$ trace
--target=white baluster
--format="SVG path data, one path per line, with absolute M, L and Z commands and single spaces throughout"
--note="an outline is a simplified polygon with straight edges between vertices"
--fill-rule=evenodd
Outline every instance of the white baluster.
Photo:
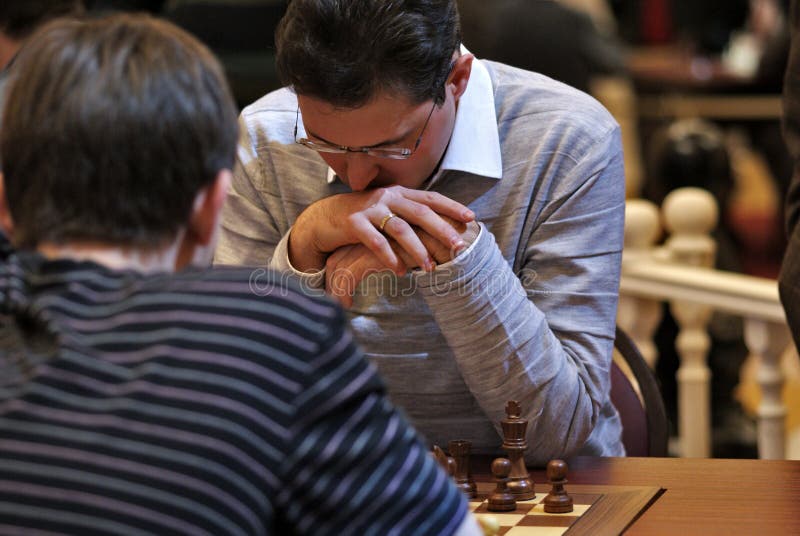
M 650 367 L 654 369 L 658 356 L 657 349 L 653 341 L 653 334 L 662 317 L 661 301 L 628 295 L 621 295 L 619 301 L 617 321 L 620 326 L 633 340 Z M 660 217 L 657 206 L 649 201 L 638 199 L 631 199 L 626 202 L 623 259 L 623 264 L 634 263 L 643 258 L 652 257 L 655 242 L 661 234 Z
M 711 453 L 710 383 L 711 372 L 707 364 L 707 359 L 710 342 L 707 327 L 712 312 L 709 306 L 672 301 L 671 311 L 681 329 L 675 344 L 681 363 L 677 372 L 679 421 L 678 426 L 681 443 L 681 455 L 688 457 L 709 457 Z M 662 208 L 665 225 L 671 234 L 664 247 L 673 262 L 695 266 L 712 267 L 717 247 L 709 234 L 716 225 L 718 216 L 716 200 L 707 191 L 697 188 L 683 188 L 674 191 L 665 198 Z
M 715 199 L 708 191 L 698 188 L 689 187 L 677 189 L 665 197 L 662 207 L 665 227 L 671 235 L 665 244 L 673 260 L 680 263 L 694 266 L 713 267 L 716 253 L 716 244 L 710 236 L 711 231 L 716 227 L 718 220 L 718 207 Z
M 678 431 L 680 438 L 680 455 L 684 457 L 709 457 L 711 453 L 711 427 L 710 388 L 711 372 L 707 365 L 707 357 L 710 346 L 710 338 L 707 332 L 707 327 L 712 310 L 708 307 L 680 302 L 672 302 L 671 311 L 681 329 L 676 339 L 676 347 L 680 360 L 680 365 L 676 374 L 678 390 Z
M 761 388 L 761 399 L 757 410 L 758 416 L 758 443 L 759 459 L 783 459 L 785 455 L 785 427 L 786 407 L 782 399 L 782 389 L 784 378 L 780 363 L 782 354 L 789 341 L 789 332 L 786 325 L 757 319 L 745 319 L 745 342 L 749 351 L 758 361 L 757 380 Z

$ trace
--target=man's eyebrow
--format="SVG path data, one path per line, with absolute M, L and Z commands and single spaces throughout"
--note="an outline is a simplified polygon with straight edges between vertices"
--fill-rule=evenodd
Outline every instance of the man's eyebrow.
M 413 129 L 400 136 L 371 145 L 358 147 L 362 149 L 368 149 L 396 145 L 407 138 L 412 133 Z M 321 141 L 337 147 L 342 147 L 342 145 L 332 142 L 306 128 L 306 134 Z

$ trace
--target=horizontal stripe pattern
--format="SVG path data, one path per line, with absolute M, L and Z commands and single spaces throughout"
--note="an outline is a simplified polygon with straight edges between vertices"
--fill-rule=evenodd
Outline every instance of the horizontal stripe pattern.
M 231 269 L 152 276 L 108 270 L 89 262 L 47 261 L 36 255 L 11 253 L 0 262 L 0 534 L 451 534 L 466 515 L 466 502 L 428 454 L 404 418 L 386 400 L 383 383 L 353 343 L 342 312 L 330 302 L 311 298 L 260 272 L 257 292 L 251 291 L 249 271 Z

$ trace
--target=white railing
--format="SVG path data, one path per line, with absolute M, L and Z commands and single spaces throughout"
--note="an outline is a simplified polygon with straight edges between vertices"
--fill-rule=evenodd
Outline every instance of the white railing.
M 629 200 L 626 209 L 625 237 L 618 322 L 632 337 L 651 366 L 655 365 L 658 352 L 651 338 L 661 318 L 661 302 L 667 302 L 680 330 L 676 342 L 680 363 L 677 373 L 678 397 L 678 428 L 681 457 L 709 457 L 711 453 L 710 371 L 707 362 L 710 340 L 707 329 L 712 311 L 719 311 L 743 317 L 745 342 L 750 353 L 758 362 L 757 380 L 761 389 L 761 399 L 757 410 L 759 458 L 780 459 L 785 457 L 786 434 L 785 425 L 786 407 L 780 395 L 784 379 L 779 359 L 791 340 L 779 299 L 776 281 L 712 269 L 716 246 L 709 233 L 717 224 L 718 212 L 716 202 L 708 192 L 693 187 L 673 191 L 665 200 L 660 214 L 656 206 L 644 200 Z M 660 221 L 664 222 L 669 235 L 662 247 L 653 246 L 661 234 Z

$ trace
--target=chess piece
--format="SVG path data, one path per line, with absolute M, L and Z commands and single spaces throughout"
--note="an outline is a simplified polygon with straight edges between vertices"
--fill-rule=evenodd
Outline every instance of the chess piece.
M 470 467 L 471 442 L 466 440 L 451 440 L 448 445 L 449 453 L 455 461 L 455 473 L 454 477 L 457 487 L 463 491 L 469 498 L 473 498 L 477 496 L 477 486 L 471 474 Z
M 512 511 L 516 509 L 516 500 L 515 496 L 508 488 L 509 476 L 512 466 L 510 461 L 505 458 L 497 458 L 492 462 L 491 469 L 493 475 L 497 483 L 495 490 L 488 497 L 487 509 L 490 511 Z
M 509 401 L 505 409 L 507 418 L 501 421 L 501 426 L 503 430 L 504 441 L 502 447 L 507 453 L 512 466 L 508 487 L 518 500 L 529 500 L 535 497 L 534 485 L 531 479 L 524 460 L 524 453 L 527 447 L 526 436 L 527 420 L 521 418 L 521 410 L 517 401 Z
M 567 472 L 567 464 L 562 460 L 551 460 L 547 466 L 546 471 L 549 482 L 553 485 L 549 494 L 543 499 L 544 511 L 548 513 L 567 513 L 573 511 L 573 499 L 569 496 L 564 487 L 567 482 L 566 476 Z
M 501 528 L 498 518 L 490 514 L 482 514 L 475 517 L 484 536 L 499 536 Z
M 440 465 L 446 472 L 450 477 L 455 477 L 456 469 L 456 464 L 454 458 L 447 456 L 441 448 L 437 445 L 433 445 L 432 452 L 435 458 Z

